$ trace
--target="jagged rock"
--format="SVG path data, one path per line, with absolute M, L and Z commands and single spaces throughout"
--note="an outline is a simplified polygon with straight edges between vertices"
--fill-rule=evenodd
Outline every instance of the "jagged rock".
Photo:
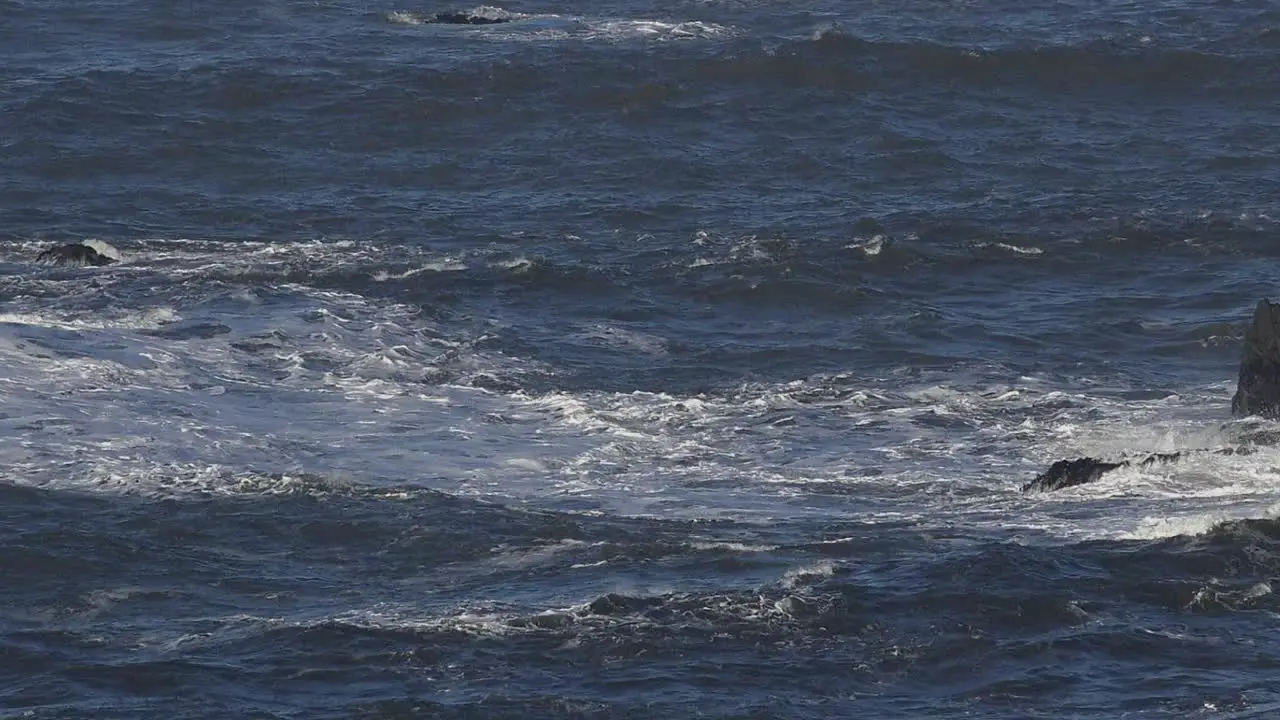
M 1126 460 L 1111 462 L 1088 457 L 1071 460 L 1061 460 L 1054 463 L 1050 468 L 1022 487 L 1022 491 L 1051 491 L 1093 482 L 1109 471 L 1136 464 L 1140 467 L 1148 467 L 1157 463 L 1167 463 L 1181 459 L 1183 452 L 1152 454 L 1138 461 Z M 1201 452 L 1216 452 L 1224 454 L 1234 454 L 1227 450 L 1205 450 Z
M 36 259 L 38 263 L 62 266 L 82 267 L 87 266 L 103 266 L 113 264 L 120 260 L 120 255 L 118 250 L 109 244 L 98 240 L 87 240 L 77 243 L 70 243 L 53 247 L 41 252 Z
M 1051 491 L 1088 483 L 1096 480 L 1106 472 L 1127 465 L 1127 462 L 1108 462 L 1089 457 L 1072 460 L 1060 460 L 1052 464 L 1050 468 L 1022 487 L 1022 491 Z
M 1237 390 L 1232 400 L 1232 414 L 1237 417 L 1255 415 L 1273 419 L 1280 419 L 1280 304 L 1271 304 L 1268 299 L 1262 299 L 1257 305 L 1251 322 L 1245 332 L 1239 374 Z
M 1258 416 L 1274 420 L 1280 419 L 1280 304 L 1273 304 L 1266 297 L 1258 303 L 1251 321 L 1245 332 L 1236 394 L 1232 398 L 1232 415 L 1237 417 Z M 1088 457 L 1072 460 L 1061 460 L 1023 486 L 1022 491 L 1050 491 L 1093 482 L 1109 471 L 1135 464 L 1135 460 L 1107 461 Z M 1198 449 L 1177 453 L 1150 455 L 1136 463 L 1142 468 L 1157 462 L 1172 462 L 1190 453 L 1210 453 L 1228 455 L 1244 455 L 1253 452 L 1254 446 L 1278 444 L 1280 437 L 1275 431 L 1263 429 L 1250 432 L 1241 437 L 1241 446 L 1216 449 Z

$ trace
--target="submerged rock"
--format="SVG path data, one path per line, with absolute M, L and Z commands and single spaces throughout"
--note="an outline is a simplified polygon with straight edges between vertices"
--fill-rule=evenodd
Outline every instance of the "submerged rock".
M 109 244 L 98 240 L 86 240 L 81 242 L 59 245 L 41 252 L 36 259 L 38 263 L 62 266 L 80 267 L 89 266 L 103 266 L 113 264 L 119 261 L 121 256 L 118 250 Z

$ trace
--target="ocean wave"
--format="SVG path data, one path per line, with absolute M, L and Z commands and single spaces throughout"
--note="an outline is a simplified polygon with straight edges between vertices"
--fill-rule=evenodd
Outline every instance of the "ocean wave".
M 616 697 L 612 685 L 663 668 L 644 695 L 675 693 L 708 667 L 756 668 L 750 676 L 716 674 L 714 696 L 750 697 L 761 686 L 828 699 L 830 673 L 838 667 L 844 694 L 881 692 L 887 684 L 933 687 L 933 702 L 963 709 L 982 699 L 1016 694 L 1018 707 L 1096 695 L 1109 681 L 1097 669 L 1136 674 L 1157 661 L 1176 675 L 1169 680 L 1199 693 L 1221 690 L 1218 676 L 1191 672 L 1208 659 L 1240 676 L 1265 678 L 1234 638 L 1262 633 L 1278 602 L 1270 586 L 1279 561 L 1274 520 L 1226 522 L 1205 533 L 1153 541 L 1085 541 L 1043 546 L 985 540 L 902 525 L 889 527 L 843 521 L 808 524 L 793 517 L 772 525 L 674 522 L 534 511 L 434 493 L 376 495 L 338 484 L 335 492 L 249 496 L 199 496 L 179 502 L 114 498 L 0 484 L 4 510 L 25 522 L 4 524 L 19 538 L 0 562 L 17 580 L 29 627 L 6 627 L 1 638 L 9 671 L 26 670 L 14 688 L 44 703 L 45 689 L 73 679 L 108 688 L 154 683 L 191 689 L 190 703 L 208 702 L 209 675 L 233 679 L 240 693 L 270 690 L 273 701 L 311 708 L 315 682 L 326 683 L 325 707 L 402 697 L 404 677 L 427 677 L 434 697 L 447 694 L 458 708 L 493 700 L 492 663 L 502 658 L 505 693 L 528 704 L 553 677 L 571 683 L 583 697 Z
M 811 48 L 796 44 L 788 53 L 775 54 L 777 65 L 795 71 L 800 82 L 824 87 L 867 88 L 909 73 L 924 81 L 950 81 L 978 86 L 1027 85 L 1044 91 L 1097 93 L 1116 88 L 1130 88 L 1143 94 L 1180 93 L 1194 87 L 1216 88 L 1230 83 L 1236 93 L 1243 88 L 1258 93 L 1272 85 L 1255 58 L 1246 59 L 1208 51 L 1162 47 L 1157 45 L 1099 40 L 1079 45 L 1030 47 L 970 48 L 925 42 L 866 40 L 839 28 L 819 32 L 811 39 Z M 849 65 L 832 64 L 832 60 L 849 61 Z
M 733 33 L 732 29 L 715 23 L 694 20 L 686 21 L 578 16 L 565 16 L 553 14 L 525 14 L 487 6 L 482 6 L 463 13 L 471 16 L 500 21 L 479 26 L 469 35 L 479 39 L 509 41 L 547 41 L 551 40 L 618 41 L 637 39 L 668 41 L 721 37 Z M 434 23 L 434 15 L 405 11 L 392 11 L 385 16 L 390 23 L 418 26 Z
M 93 276 L 47 268 L 0 277 L 12 322 L 0 322 L 0 349 L 16 382 L 3 392 L 14 416 L 3 423 L 22 442 L 6 457 L 35 483 L 177 496 L 231 487 L 238 471 L 369 476 L 460 492 L 650 516 L 743 517 L 845 513 L 929 523 L 962 522 L 998 529 L 998 509 L 1023 511 L 1027 525 L 1055 537 L 1172 533 L 1176 527 L 1147 527 L 1145 518 L 1176 516 L 1166 509 L 1179 497 L 1192 515 L 1227 497 L 1237 501 L 1229 519 L 1253 512 L 1266 497 L 1266 451 L 1247 457 L 1198 457 L 1175 468 L 1132 469 L 1085 490 L 1029 500 L 1010 492 L 1056 459 L 1081 455 L 1110 456 L 1232 443 L 1226 416 L 1231 360 L 1210 384 L 1193 387 L 1146 381 L 1123 370 L 1094 377 L 964 356 L 964 347 L 1001 319 L 947 306 L 895 306 L 894 273 L 914 284 L 926 266 L 968 254 L 976 265 L 1051 263 L 1059 245 L 1036 241 L 1040 256 L 973 244 L 972 238 L 903 237 L 870 256 L 845 238 L 811 239 L 705 234 L 623 253 L 582 239 L 519 251 L 496 245 L 462 252 L 351 241 L 291 243 L 156 240 L 117 242 L 131 261 Z M 751 287 L 755 282 L 754 325 L 708 329 L 714 342 L 645 320 L 649 308 L 630 299 L 662 293 L 706 300 L 720 287 Z M 857 312 L 833 313 L 831 329 L 772 348 L 773 327 L 792 329 L 790 315 L 768 320 L 765 309 L 819 307 L 800 287 L 807 283 L 867 293 Z M 1149 300 L 1163 314 L 1137 318 L 1117 332 L 1149 350 L 1151 336 L 1202 350 L 1204 334 L 1235 342 L 1218 323 L 1203 331 L 1168 314 L 1188 297 L 1135 299 L 1135 312 Z M 1031 298 L 1021 312 L 1044 327 L 1020 343 L 1088 352 L 1057 332 L 1061 302 Z M 532 299 L 567 310 L 546 328 L 514 325 L 503 307 Z M 855 338 L 896 351 L 897 362 L 849 371 L 857 355 L 844 346 Z M 827 367 L 798 375 L 790 363 L 799 341 L 828 355 Z M 957 354 L 923 368 L 909 342 L 935 350 L 952 342 Z M 1132 515 L 1122 524 L 1107 521 L 1103 506 L 1126 502 Z M 499 300 L 480 321 L 466 315 L 476 298 Z M 5 246 L 12 258 L 38 252 L 40 242 Z M 1203 319 L 1205 296 L 1178 311 Z
M 571 40 L 594 41 L 620 41 L 632 39 L 667 41 L 719 37 L 731 34 L 732 29 L 713 23 L 693 20 L 681 21 L 517 13 L 490 6 L 483 6 L 462 12 L 466 15 L 499 21 L 471 28 L 467 36 L 492 41 L 560 41 Z M 435 23 L 435 14 L 398 10 L 386 14 L 387 21 L 394 24 L 417 26 Z

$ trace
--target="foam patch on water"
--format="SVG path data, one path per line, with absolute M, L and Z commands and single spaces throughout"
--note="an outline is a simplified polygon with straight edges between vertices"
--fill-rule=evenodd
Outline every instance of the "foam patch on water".
M 847 375 L 823 375 L 694 395 L 644 392 L 530 391 L 526 377 L 553 377 L 557 369 L 500 349 L 501 321 L 450 325 L 416 307 L 307 283 L 367 273 L 368 283 L 393 282 L 432 267 L 485 267 L 524 258 L 425 254 L 389 257 L 375 245 L 345 241 L 287 244 L 160 240 L 124 244 L 135 259 L 129 268 L 93 273 L 94 285 L 55 270 L 0 276 L 8 301 L 0 325 L 0 357 L 7 369 L 0 383 L 0 428 L 11 441 L 0 452 L 7 481 L 129 493 L 278 492 L 294 477 L 348 478 L 356 484 L 421 487 L 552 508 L 662 517 L 772 521 L 810 517 L 1074 537 L 1147 537 L 1223 517 L 1249 517 L 1280 500 L 1274 479 L 1280 451 L 1263 448 L 1250 455 L 1193 454 L 1175 464 L 1120 470 L 1089 486 L 1025 496 L 1017 488 L 1057 459 L 1085 456 L 1112 458 L 1239 445 L 1241 423 L 1226 422 L 1232 381 L 1155 396 L 1096 380 L 1011 376 L 996 366 L 879 379 Z M 662 358 L 669 352 L 668 339 L 612 323 L 573 324 L 569 342 Z M 766 245 L 743 241 L 734 253 L 768 253 Z M 147 307 L 128 307 L 127 297 L 146 298 Z
M 622 41 L 636 39 L 659 41 L 681 41 L 725 37 L 734 34 L 731 28 L 711 22 L 565 16 L 553 14 L 521 14 L 494 7 L 482 6 L 463 13 L 485 18 L 510 20 L 502 23 L 478 25 L 460 25 L 456 27 L 467 31 L 469 38 L 510 41 Z M 394 10 L 385 15 L 387 22 L 398 25 L 421 26 L 433 24 L 435 14 L 401 10 Z
M 1273 478 L 1280 452 L 1263 448 L 1251 455 L 1190 454 L 1183 462 L 1117 471 L 1095 484 L 1052 494 L 1022 496 L 1015 489 L 1057 458 L 1090 455 L 1117 457 L 1231 445 L 1232 431 L 1204 409 L 1221 399 L 1218 386 L 1191 395 L 1137 402 L 1078 392 L 1046 391 L 1038 380 L 1020 387 L 957 388 L 935 385 L 904 393 L 868 388 L 827 400 L 812 397 L 813 386 L 802 383 L 780 388 L 753 388 L 734 398 L 699 398 L 696 404 L 684 398 L 640 395 L 540 400 L 553 423 L 562 422 L 594 437 L 606 438 L 560 467 L 562 493 L 606 499 L 612 508 L 662 516 L 793 518 L 811 513 L 945 525 L 956 523 L 995 530 L 1021 526 L 1058 537 L 1127 537 L 1136 533 L 1181 532 L 1177 527 L 1133 529 L 1146 514 L 1167 506 L 1193 513 L 1229 506 L 1233 513 L 1206 515 L 1206 524 L 1228 517 L 1255 517 L 1277 498 Z M 849 430 L 860 427 L 869 434 L 862 438 Z
M 52 328 L 64 330 L 150 329 L 155 329 L 180 320 L 180 315 L 170 307 L 156 307 L 137 310 L 111 310 L 89 314 L 63 313 L 0 313 L 0 324 L 24 325 L 33 327 Z
M 532 17 L 493 6 L 482 5 L 466 10 L 457 11 L 458 14 L 471 18 L 479 18 L 492 21 L 509 21 Z M 433 23 L 436 17 L 436 13 L 423 13 L 401 10 L 395 10 L 387 13 L 385 17 L 389 23 L 414 26 Z M 476 25 L 476 27 L 489 27 L 486 25 Z
M 973 245 L 977 248 L 994 248 L 1008 252 L 1017 255 L 1033 256 L 1040 255 L 1044 253 L 1043 249 L 1033 246 L 1022 246 L 999 242 L 988 243 L 986 242 L 980 242 Z
M 388 22 L 395 24 L 399 24 L 415 26 L 424 24 L 429 18 L 421 14 L 407 11 L 396 10 L 387 13 L 386 18 Z
M 857 238 L 846 246 L 847 249 L 857 250 L 869 257 L 878 256 L 891 243 L 890 239 L 880 233 L 869 238 Z
M 1122 539 L 1150 540 L 1185 535 L 1197 535 L 1207 533 L 1215 526 L 1232 518 L 1221 511 L 1175 517 L 1155 517 L 1143 518 L 1134 529 L 1118 534 Z
M 374 280 L 381 282 L 396 280 L 403 280 L 427 273 L 454 272 L 464 272 L 470 267 L 459 258 L 445 257 L 422 265 L 398 272 L 382 270 L 376 271 L 372 276 Z
M 673 22 L 646 20 L 613 20 L 593 23 L 593 33 L 589 36 L 612 39 L 619 39 L 633 36 L 663 40 L 679 40 L 721 37 L 729 33 L 728 28 L 717 24 L 697 21 Z
M 91 289 L 78 279 L 21 279 L 22 284 L 45 283 L 38 293 L 12 297 L 0 325 L 0 356 L 8 368 L 0 393 L 6 409 L 0 422 L 14 442 L 1 452 L 14 482 L 168 494 L 235 486 L 246 473 L 316 472 L 330 475 L 350 469 L 365 477 L 420 478 L 424 467 L 460 477 L 492 463 L 458 441 L 488 427 L 507 405 L 468 380 L 522 372 L 524 361 L 476 348 L 487 337 L 445 332 L 415 307 L 367 301 L 358 295 L 291 284 L 237 287 L 224 281 L 243 273 L 287 272 L 292 262 L 347 264 L 369 250 L 350 244 L 305 244 L 298 248 L 246 242 L 228 254 L 226 245 L 168 241 L 135 249 L 145 260 L 129 274 L 98 273 Z M 117 294 L 155 278 L 150 296 L 168 300 L 162 307 L 131 310 L 102 302 L 103 294 Z M 434 450 L 410 451 L 425 441 Z

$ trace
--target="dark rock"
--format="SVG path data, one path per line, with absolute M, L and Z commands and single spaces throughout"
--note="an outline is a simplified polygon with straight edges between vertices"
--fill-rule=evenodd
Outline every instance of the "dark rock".
M 105 249 L 111 247 L 99 242 L 97 246 L 86 243 L 70 243 L 51 248 L 40 253 L 35 260 L 39 263 L 63 266 L 103 266 L 115 263 L 118 259 Z
M 1155 453 L 1140 459 L 1129 459 L 1116 462 L 1110 462 L 1087 457 L 1074 460 L 1063 460 L 1055 462 L 1050 468 L 1022 487 L 1022 491 L 1050 491 L 1087 483 L 1095 481 L 1109 471 L 1124 467 L 1134 466 L 1145 468 L 1158 464 L 1172 463 L 1190 455 L 1207 454 L 1230 456 L 1250 456 L 1255 450 L 1256 446 L 1246 441 L 1244 445 L 1221 448 L 1197 448 L 1169 453 Z
M 1280 304 L 1271 304 L 1268 299 L 1262 299 L 1257 305 L 1251 322 L 1245 332 L 1240 364 L 1237 390 L 1232 400 L 1232 414 L 1237 417 L 1255 415 L 1271 419 L 1280 419 Z
M 1074 460 L 1059 460 L 1051 465 L 1033 480 L 1023 486 L 1023 492 L 1035 491 L 1048 492 L 1090 483 L 1113 470 L 1136 464 L 1141 468 L 1148 468 L 1154 464 L 1176 461 L 1182 456 L 1181 452 L 1157 452 L 1138 461 L 1130 460 L 1122 460 L 1118 462 L 1110 462 L 1092 457 L 1080 457 Z
M 1061 460 L 1052 464 L 1050 468 L 1022 487 L 1022 491 L 1051 491 L 1088 483 L 1095 481 L 1108 471 L 1128 465 L 1128 462 L 1109 462 L 1089 457 L 1072 460 Z
M 1216 448 L 1200 448 L 1168 453 L 1155 453 L 1138 460 L 1132 459 L 1115 462 L 1104 461 L 1089 457 L 1072 460 L 1061 460 L 1054 463 L 1050 468 L 1022 487 L 1022 491 L 1050 491 L 1093 482 L 1109 471 L 1124 467 L 1135 466 L 1145 468 L 1158 464 L 1172 463 L 1192 454 L 1247 455 L 1253 453 L 1253 447 L 1248 445 L 1238 447 Z
M 1237 417 L 1258 416 L 1272 420 L 1280 420 L 1280 304 L 1273 304 L 1264 298 L 1258 303 L 1251 321 L 1245 332 L 1236 394 L 1232 398 L 1232 414 Z M 1050 491 L 1093 482 L 1109 471 L 1134 464 L 1143 467 L 1175 461 L 1190 453 L 1209 453 L 1225 455 L 1249 455 L 1257 446 L 1280 444 L 1280 432 L 1265 428 L 1253 428 L 1239 437 L 1240 446 L 1212 449 L 1196 449 L 1172 453 L 1150 455 L 1140 461 L 1126 460 L 1111 462 L 1086 457 L 1074 460 L 1060 460 L 1022 487 L 1023 491 Z
M 1159 463 L 1163 464 L 1173 462 L 1179 459 L 1183 456 L 1183 452 L 1173 452 L 1171 453 L 1155 453 L 1145 458 L 1139 462 L 1139 466 L 1145 468 L 1153 465 Z
M 444 24 L 483 25 L 499 24 L 510 22 L 511 18 L 507 17 L 497 17 L 473 14 L 465 12 L 438 12 L 428 22 Z
M 614 593 L 609 593 L 592 601 L 587 608 L 591 613 L 598 615 L 614 615 L 635 612 L 646 609 L 660 603 L 660 599 L 631 597 Z
M 1181 452 L 1152 454 L 1140 460 L 1124 460 L 1116 462 L 1105 461 L 1090 457 L 1056 461 L 1050 468 L 1022 487 L 1022 491 L 1051 491 L 1093 482 L 1112 470 L 1133 465 L 1144 468 L 1157 464 L 1162 464 L 1176 461 L 1185 454 Z M 1199 452 L 1217 452 L 1223 454 L 1234 454 L 1225 450 L 1203 450 Z

